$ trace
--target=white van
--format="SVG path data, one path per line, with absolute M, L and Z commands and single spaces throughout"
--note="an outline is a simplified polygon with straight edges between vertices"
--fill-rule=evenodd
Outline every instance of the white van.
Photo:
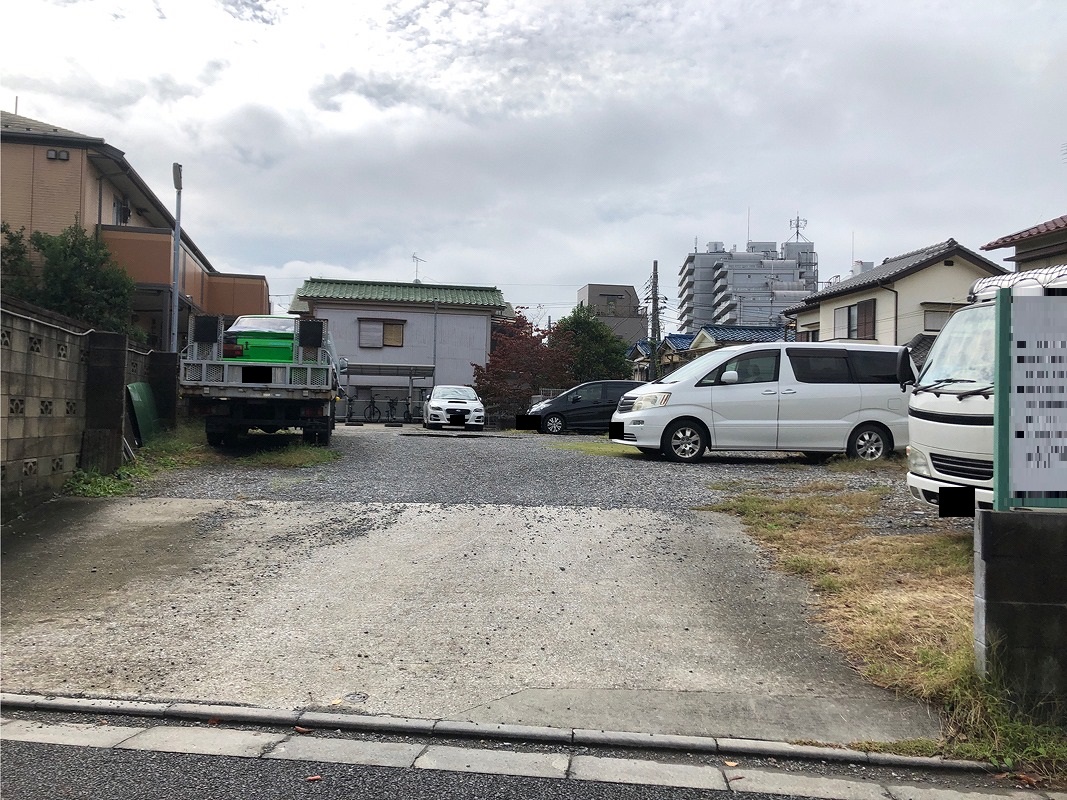
M 663 455 L 674 461 L 691 462 L 701 458 L 706 448 L 716 451 L 742 450 L 797 451 L 809 454 L 838 453 L 873 461 L 906 447 L 908 428 L 908 393 L 901 390 L 897 377 L 898 347 L 839 342 L 817 343 L 780 342 L 722 348 L 692 361 L 663 378 L 624 394 L 613 417 L 609 436 L 614 443 L 634 446 L 647 455 Z

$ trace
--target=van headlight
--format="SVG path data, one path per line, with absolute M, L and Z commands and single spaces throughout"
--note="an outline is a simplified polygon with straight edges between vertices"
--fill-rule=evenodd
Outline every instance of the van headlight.
M 637 396 L 631 411 L 636 412 L 666 405 L 670 397 L 670 392 L 659 392 Z
M 906 449 L 908 468 L 910 472 L 917 475 L 927 477 L 931 477 L 932 473 L 926 454 L 914 447 L 909 445 Z

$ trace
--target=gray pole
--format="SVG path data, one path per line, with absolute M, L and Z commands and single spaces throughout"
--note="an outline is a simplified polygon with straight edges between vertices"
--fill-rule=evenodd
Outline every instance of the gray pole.
M 173 165 L 173 180 L 176 193 L 176 210 L 173 243 L 172 285 L 170 327 L 170 351 L 178 353 L 178 315 L 179 307 L 181 212 L 182 170 L 182 165 L 176 162 Z
M 433 357 L 432 361 L 434 374 L 433 379 L 434 384 L 436 384 L 437 350 L 437 333 L 438 311 L 438 299 L 434 297 L 433 337 Z

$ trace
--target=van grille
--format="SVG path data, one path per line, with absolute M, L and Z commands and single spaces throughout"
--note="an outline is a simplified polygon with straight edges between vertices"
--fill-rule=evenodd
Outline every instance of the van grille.
M 624 395 L 620 400 L 617 409 L 617 413 L 625 413 L 631 411 L 636 400 L 636 396 L 630 395 Z
M 993 461 L 954 457 L 935 453 L 931 453 L 930 457 L 932 464 L 937 471 L 945 475 L 975 481 L 987 481 L 993 478 Z

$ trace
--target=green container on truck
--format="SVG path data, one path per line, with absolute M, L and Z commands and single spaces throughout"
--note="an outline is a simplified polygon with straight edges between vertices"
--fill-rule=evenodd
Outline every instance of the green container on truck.
M 207 440 L 213 447 L 231 443 L 254 428 L 269 433 L 290 429 L 301 429 L 305 442 L 324 446 L 329 443 L 335 423 L 335 405 L 340 389 L 339 376 L 347 367 L 346 361 L 337 357 L 331 341 L 326 320 L 279 315 L 241 315 L 227 328 L 219 316 L 200 315 L 190 318 L 189 343 L 180 356 L 179 392 L 190 417 L 203 417 Z

